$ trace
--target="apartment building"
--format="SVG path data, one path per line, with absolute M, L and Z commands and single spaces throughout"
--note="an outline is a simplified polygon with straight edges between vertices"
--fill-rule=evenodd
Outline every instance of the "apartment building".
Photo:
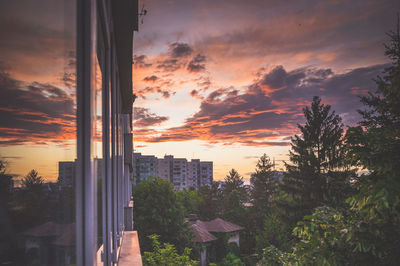
M 207 185 L 207 186 L 211 185 L 211 184 L 213 180 L 213 162 L 200 162 L 200 173 L 199 180 L 200 186 L 204 186 Z
M 188 164 L 187 183 L 188 188 L 191 189 L 198 189 L 200 186 L 200 178 L 199 180 L 200 172 L 200 160 L 198 159 L 192 159 Z
M 186 188 L 187 170 L 187 160 L 183 158 L 174 158 L 173 160 L 172 179 L 172 183 L 175 190 L 182 190 Z
M 171 155 L 165 155 L 164 158 L 157 158 L 151 155 L 142 155 L 139 153 L 134 153 L 133 157 L 134 173 L 135 184 L 143 180 L 147 180 L 149 176 L 156 176 L 169 181 L 176 190 L 191 189 L 197 189 L 201 186 L 206 185 L 210 185 L 213 180 L 213 162 L 202 162 L 198 159 L 193 159 L 189 161 L 185 158 L 175 158 Z M 156 165 L 157 170 L 152 167 Z
M 144 180 L 148 180 L 151 177 L 157 177 L 159 176 L 158 171 L 158 160 L 155 156 L 141 155 L 141 153 L 133 153 L 133 173 L 134 183 L 135 185 L 139 183 Z
M 171 182 L 172 182 L 172 178 L 173 174 L 172 169 L 173 171 L 173 156 L 169 155 L 165 155 L 164 158 L 158 159 L 158 176 L 162 178 Z
M 75 161 L 60 161 L 58 164 L 58 174 L 59 172 L 58 179 L 58 184 L 62 187 L 73 187 L 75 183 L 75 173 L 76 165 Z

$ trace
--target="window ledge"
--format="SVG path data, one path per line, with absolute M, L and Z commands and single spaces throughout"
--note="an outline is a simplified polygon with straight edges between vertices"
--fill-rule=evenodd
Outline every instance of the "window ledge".
M 125 231 L 123 235 L 122 243 L 119 256 L 118 265 L 119 266 L 130 266 L 135 265 L 142 266 L 142 261 L 139 244 L 137 231 Z

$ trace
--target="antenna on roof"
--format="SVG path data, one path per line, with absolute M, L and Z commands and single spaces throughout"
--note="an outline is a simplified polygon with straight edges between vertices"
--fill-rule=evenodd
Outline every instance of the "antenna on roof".
M 142 25 L 143 23 L 143 17 L 147 14 L 147 10 L 145 9 L 144 0 L 143 3 L 142 8 L 139 14 L 140 19 L 141 23 Z

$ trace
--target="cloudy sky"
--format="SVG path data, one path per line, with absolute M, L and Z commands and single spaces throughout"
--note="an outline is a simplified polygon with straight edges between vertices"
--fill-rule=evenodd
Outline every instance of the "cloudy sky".
M 136 152 L 161 157 L 167 154 L 190 159 L 195 158 L 214 162 L 214 179 L 223 179 L 231 168 L 236 168 L 246 179 L 254 169 L 258 157 L 265 153 L 276 160 L 278 169 L 282 168 L 282 160 L 287 159 L 290 137 L 297 132 L 297 124 L 303 122 L 302 108 L 309 104 L 314 95 L 320 95 L 324 103 L 330 104 L 342 117 L 345 125 L 354 125 L 359 119 L 356 110 L 361 107 L 358 96 L 375 90 L 374 78 L 381 73 L 388 61 L 385 57 L 383 44 L 388 40 L 386 32 L 395 29 L 400 2 L 396 0 L 354 0 L 350 1 L 272 0 L 142 0 L 147 13 L 134 40 L 134 92 L 138 97 L 134 105 L 134 143 Z M 10 172 L 23 176 L 33 167 L 49 179 L 57 179 L 57 161 L 75 159 L 75 128 L 74 119 L 76 106 L 74 80 L 75 11 L 73 1 L 47 0 L 42 6 L 28 0 L 13 1 L 4 0 L 0 9 L 0 92 L 0 155 L 9 162 Z
M 222 179 L 231 168 L 236 168 L 245 178 L 253 171 L 258 157 L 265 153 L 276 160 L 278 170 L 282 165 L 282 160 L 287 159 L 290 136 L 297 132 L 297 123 L 303 123 L 302 108 L 309 104 L 314 95 L 320 95 L 324 103 L 330 104 L 341 116 L 345 125 L 354 125 L 359 119 L 356 109 L 361 107 L 358 96 L 375 90 L 373 79 L 380 73 L 388 62 L 384 55 L 383 43 L 388 40 L 386 32 L 395 28 L 399 2 L 386 0 L 376 1 L 313 1 L 309 0 L 289 1 L 274 0 L 266 1 L 222 1 L 144 0 L 144 6 L 148 12 L 134 40 L 134 91 L 139 96 L 135 103 L 135 146 L 137 153 L 161 155 L 172 154 L 178 157 L 197 158 L 214 161 L 214 179 Z

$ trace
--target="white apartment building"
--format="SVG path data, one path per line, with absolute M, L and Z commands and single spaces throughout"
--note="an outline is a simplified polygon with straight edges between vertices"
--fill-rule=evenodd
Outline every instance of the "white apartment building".
M 201 186 L 206 185 L 210 185 L 213 180 L 213 162 L 202 162 L 198 159 L 193 159 L 189 161 L 185 158 L 175 158 L 171 155 L 166 155 L 162 158 L 158 159 L 154 156 L 145 156 L 134 152 L 133 159 L 135 183 L 148 179 L 149 176 L 157 176 L 169 181 L 173 186 L 175 190 L 192 189 L 197 189 Z M 156 165 L 158 171 L 152 170 L 152 165 Z

